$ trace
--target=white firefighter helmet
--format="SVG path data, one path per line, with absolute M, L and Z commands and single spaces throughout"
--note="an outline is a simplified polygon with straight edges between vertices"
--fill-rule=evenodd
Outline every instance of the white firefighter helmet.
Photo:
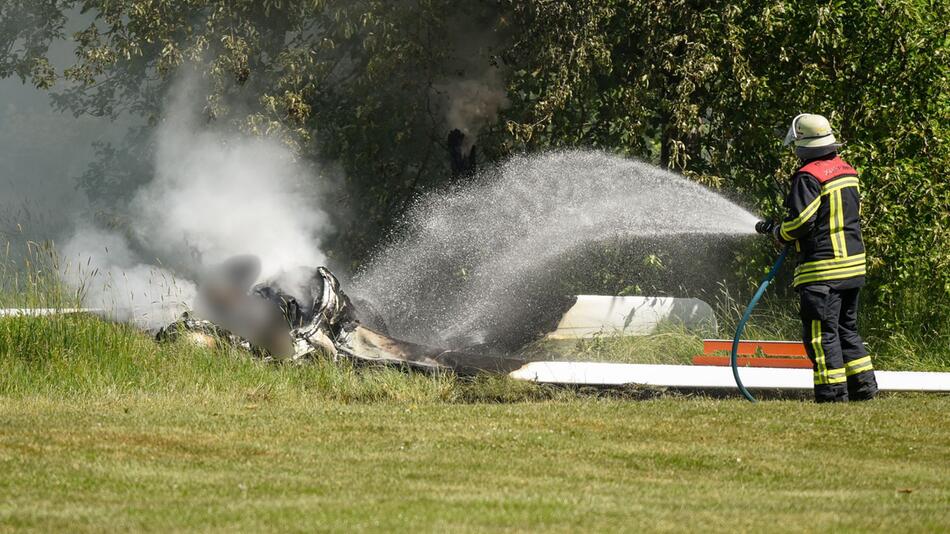
M 792 121 L 791 125 L 784 140 L 784 145 L 794 144 L 796 148 L 815 148 L 833 146 L 838 144 L 833 133 L 829 122 L 823 115 L 807 114 L 798 114 Z

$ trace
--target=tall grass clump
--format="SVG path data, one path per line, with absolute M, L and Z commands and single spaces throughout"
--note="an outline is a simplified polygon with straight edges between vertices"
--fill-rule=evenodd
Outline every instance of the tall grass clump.
M 219 396 L 252 403 L 291 401 L 315 402 L 372 403 L 490 402 L 545 399 L 550 397 L 550 389 L 532 384 L 516 383 L 506 377 L 460 379 L 450 373 L 417 373 L 390 367 L 361 367 L 347 360 L 335 361 L 320 359 L 301 365 L 272 363 L 255 359 L 245 351 L 226 346 L 202 347 L 184 340 L 172 343 L 157 343 L 147 334 L 127 325 L 111 323 L 89 315 L 75 314 L 38 317 L 9 317 L 0 319 L 0 396 L 23 397 L 118 397 L 130 395 Z
M 9 240 L 3 244 L 3 250 L 0 256 L 0 307 L 5 308 L 48 309 L 64 309 L 81 307 L 81 291 L 72 288 L 63 282 L 61 276 L 61 267 L 53 242 L 39 242 L 27 240 L 23 245 L 24 250 L 15 255 Z

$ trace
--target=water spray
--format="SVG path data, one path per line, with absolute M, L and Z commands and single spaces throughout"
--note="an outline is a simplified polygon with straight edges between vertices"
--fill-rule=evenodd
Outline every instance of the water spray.
M 566 150 L 515 156 L 501 164 L 484 166 L 465 183 L 420 198 L 404 218 L 403 232 L 376 253 L 353 280 L 352 293 L 374 303 L 382 311 L 390 334 L 411 342 L 456 348 L 495 341 L 526 329 L 526 317 L 545 317 L 553 307 L 546 296 L 559 294 L 560 288 L 552 273 L 584 254 L 596 254 L 597 243 L 644 243 L 650 240 L 750 235 L 758 218 L 733 202 L 695 182 L 650 164 L 594 150 Z
M 733 341 L 731 352 L 731 366 L 736 385 L 744 397 L 751 402 L 756 402 L 755 398 L 745 387 L 740 379 L 737 361 L 737 354 L 740 338 L 753 310 L 763 294 L 774 278 L 787 257 L 789 247 L 785 246 L 775 261 L 767 275 L 762 281 L 753 297 L 750 301 L 737 327 Z M 756 232 L 760 234 L 771 235 L 776 224 L 770 221 L 760 221 L 755 226 Z

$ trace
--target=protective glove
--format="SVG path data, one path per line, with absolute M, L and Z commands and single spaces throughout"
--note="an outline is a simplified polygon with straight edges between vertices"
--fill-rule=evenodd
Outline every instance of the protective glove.
M 788 244 L 781 238 L 780 231 L 780 225 L 775 224 L 771 232 L 775 248 L 780 249 Z
M 757 233 L 765 235 L 771 235 L 776 248 L 782 248 L 786 243 L 781 238 L 780 233 L 780 225 L 772 221 L 760 221 L 754 226 Z

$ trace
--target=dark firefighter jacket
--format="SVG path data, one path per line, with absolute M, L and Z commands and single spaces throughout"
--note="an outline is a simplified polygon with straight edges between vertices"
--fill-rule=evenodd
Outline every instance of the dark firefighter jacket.
M 857 171 L 833 152 L 826 156 L 805 162 L 792 177 L 790 192 L 785 202 L 787 217 L 775 231 L 776 237 L 784 243 L 794 243 L 799 255 L 799 264 L 795 270 L 793 287 L 822 283 L 842 289 L 862 286 L 866 272 L 864 243 L 861 236 L 859 183 Z

